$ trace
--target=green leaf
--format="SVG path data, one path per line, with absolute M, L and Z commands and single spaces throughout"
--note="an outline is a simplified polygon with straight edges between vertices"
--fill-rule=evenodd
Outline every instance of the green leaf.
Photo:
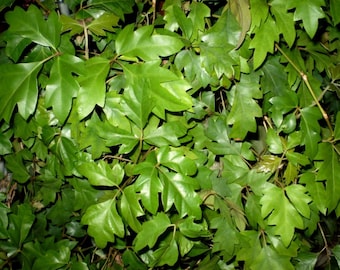
M 307 172 L 303 174 L 302 174 L 299 181 L 300 182 L 305 184 L 309 194 L 310 194 L 319 211 L 323 214 L 326 215 L 328 202 L 324 199 L 328 197 L 328 196 L 326 192 L 324 184 L 316 179 L 316 174 L 315 174 L 311 172 Z
M 46 92 L 45 101 L 47 107 L 51 106 L 53 107 L 53 111 L 56 116 L 61 123 L 65 121 L 71 109 L 72 103 L 72 99 L 78 94 L 79 88 L 79 84 L 73 75 L 74 73 L 79 75 L 85 72 L 83 62 L 81 59 L 71 55 L 65 54 L 55 57 L 50 73 L 50 77 L 46 86 Z
M 286 6 L 287 2 L 284 0 L 275 0 L 271 2 L 271 11 L 275 17 L 275 21 L 278 27 L 279 32 L 282 33 L 289 47 L 292 47 L 296 37 L 296 33 L 295 28 L 293 14 L 289 12 L 286 12 Z
M 141 27 L 134 31 L 134 25 L 130 24 L 123 29 L 118 35 L 116 41 L 116 50 L 118 55 L 123 55 L 129 57 L 137 57 L 141 58 L 146 61 L 158 59 L 161 55 L 163 57 L 171 55 L 178 52 L 183 46 L 182 41 L 178 38 L 174 36 L 167 35 L 153 34 L 154 30 L 152 25 L 146 26 Z
M 269 147 L 269 151 L 274 154 L 279 154 L 283 153 L 283 147 L 282 143 L 281 138 L 273 129 L 269 129 L 268 128 L 266 141 Z
M 340 245 L 336 245 L 333 249 L 332 247 L 332 253 L 335 257 L 338 265 L 340 268 Z
M 150 114 L 154 106 L 154 100 L 151 93 L 151 84 L 147 77 L 146 79 L 141 78 L 138 82 L 131 82 L 124 91 L 123 102 L 122 107 L 129 118 L 141 129 L 143 129 L 147 122 Z
M 290 257 L 288 256 L 283 256 L 277 252 L 271 247 L 267 245 L 261 249 L 261 251 L 257 257 L 254 261 L 251 266 L 251 269 L 270 269 L 293 270 L 295 269 L 291 263 L 290 261 Z
M 153 218 L 152 220 L 147 221 L 142 224 L 142 229 L 137 235 L 135 239 L 135 249 L 138 251 L 147 246 L 150 248 L 154 247 L 158 239 L 167 229 L 171 224 L 171 223 L 167 215 L 161 212 L 158 212 Z
M 268 17 L 265 23 L 260 26 L 260 27 L 256 29 L 255 33 L 255 37 L 250 41 L 249 48 L 254 48 L 254 69 L 258 68 L 265 60 L 268 52 L 273 54 L 274 50 L 274 44 L 279 41 L 279 33 L 277 27 L 274 20 L 270 17 Z
M 255 27 L 259 27 L 263 24 L 265 24 L 265 22 L 268 16 L 269 6 L 266 0 L 250 0 L 250 9 L 252 22 L 251 20 L 251 29 L 254 29 Z
M 195 223 L 194 221 L 194 217 L 187 217 L 189 218 L 185 218 L 182 222 L 179 223 L 178 227 L 180 231 L 184 236 L 192 238 L 204 237 L 208 237 L 211 235 L 209 231 L 208 232 L 207 224 L 203 224 Z
M 296 264 L 295 265 L 295 269 L 298 270 L 310 270 L 315 269 L 315 265 L 317 261 L 318 257 L 318 254 L 313 253 L 309 252 L 302 252 L 300 253 L 299 253 L 297 258 L 295 259 L 299 262 Z
M 242 29 L 237 46 L 237 49 L 242 44 L 250 27 L 252 19 L 251 14 L 251 12 L 249 8 L 249 2 L 248 0 L 244 0 L 238 1 L 240 0 L 229 1 L 230 8 L 232 13 L 235 17 Z
M 28 11 L 24 11 L 21 7 L 16 6 L 13 11 L 7 12 L 5 18 L 9 25 L 9 32 L 29 39 L 38 44 L 44 46 L 50 47 L 56 50 L 60 42 L 61 25 L 59 22 L 57 14 L 54 12 L 50 13 L 47 20 L 44 17 L 41 11 L 34 5 L 29 5 Z
M 336 115 L 336 119 L 334 131 L 334 139 L 336 140 L 340 140 L 340 113 L 339 111 Z
M 294 184 L 290 185 L 285 188 L 286 194 L 288 198 L 301 215 L 307 218 L 310 218 L 310 209 L 309 204 L 312 200 L 310 196 L 306 194 L 307 189 L 303 186 L 298 184 Z
M 89 0 L 87 4 L 92 8 L 95 10 L 103 10 L 111 12 L 115 14 L 121 18 L 123 21 L 124 19 L 124 14 L 128 14 L 132 12 L 135 4 L 135 1 L 131 0 L 127 0 L 123 1 L 119 0 Z
M 177 243 L 174 239 L 170 239 L 170 241 L 168 242 L 163 243 L 163 245 L 153 253 L 153 254 L 156 259 L 155 265 L 160 266 L 166 265 L 173 266 L 177 261 L 179 257 L 178 247 Z
M 12 175 L 14 180 L 18 181 L 20 183 L 24 183 L 28 181 L 31 175 L 29 174 L 28 170 L 24 164 L 24 154 L 23 152 L 19 152 L 17 153 L 5 156 L 6 165 L 7 169 L 11 171 L 13 175 Z
M 306 148 L 305 153 L 308 157 L 313 158 L 316 154 L 318 150 L 318 144 L 321 139 L 320 132 L 320 126 L 318 122 L 321 118 L 321 114 L 318 108 L 314 107 L 307 107 L 301 109 L 301 130 L 303 134 L 303 144 L 304 142 Z
M 185 39 L 191 40 L 195 39 L 196 36 L 197 38 L 197 32 L 195 32 L 195 36 L 193 39 L 192 37 L 194 30 L 193 20 L 191 20 L 185 16 L 185 14 L 183 10 L 180 6 L 176 5 L 169 5 L 165 10 L 166 12 L 164 18 L 165 22 L 166 20 L 165 28 L 171 31 L 175 31 L 179 28 L 183 31 L 183 35 Z
M 18 206 L 16 214 L 12 214 L 9 216 L 9 220 L 8 233 L 10 240 L 15 244 L 18 249 L 21 249 L 21 246 L 24 242 L 27 237 L 35 219 L 35 215 L 32 213 L 32 209 L 30 205 L 26 203 L 25 203 Z
M 267 218 L 268 222 L 268 225 L 273 225 L 275 234 L 280 235 L 283 242 L 285 246 L 289 245 L 294 236 L 295 228 L 304 229 L 303 219 L 295 207 L 293 203 L 289 201 L 285 195 L 284 191 L 278 187 L 272 185 L 264 190 L 264 195 L 259 202 L 262 204 L 261 213 L 263 218 Z
M 325 17 L 325 14 L 321 6 L 325 6 L 324 0 L 303 0 L 299 1 L 289 0 L 286 3 L 287 10 L 288 9 L 295 9 L 294 16 L 294 20 L 297 21 L 302 20 L 303 22 L 304 27 L 307 33 L 311 39 L 313 38 L 317 30 L 318 26 L 318 20 Z
M 103 107 L 105 102 L 106 85 L 106 81 L 110 65 L 108 60 L 101 57 L 93 57 L 85 62 L 85 74 L 79 77 L 78 81 L 79 81 L 80 88 L 77 100 L 77 111 L 81 119 L 87 116 L 92 112 L 96 105 Z
M 98 18 L 97 18 L 90 23 L 87 27 L 88 29 L 96 35 L 101 36 L 106 36 L 106 32 L 104 31 L 113 32 L 114 30 L 113 26 L 118 26 L 119 17 L 118 17 L 115 15 L 114 14 L 105 12 Z
M 210 15 L 210 10 L 208 6 L 201 2 L 192 2 L 190 5 L 190 12 L 188 15 L 188 20 L 189 18 L 192 22 L 193 30 L 193 35 L 191 36 L 191 40 L 197 39 L 200 34 L 200 32 L 202 32 L 205 30 L 206 18 L 211 16 Z
M 160 174 L 159 176 L 163 184 L 164 188 L 161 194 L 163 204 L 165 211 L 169 211 L 173 204 L 174 204 L 181 218 L 186 215 L 193 216 L 198 219 L 200 219 L 202 215 L 202 212 L 200 207 L 201 199 L 195 191 L 199 186 L 198 182 L 193 178 L 177 173 L 167 172 L 163 169 L 160 169 Z
M 42 257 L 38 257 L 36 261 L 34 262 L 33 267 L 35 269 L 39 269 L 56 270 L 68 264 L 70 259 L 71 253 L 70 248 L 66 246 L 61 246 L 56 250 L 48 250 Z
M 1 132 L 0 135 L 0 155 L 5 155 L 11 153 L 12 149 L 12 145 L 11 140 L 10 140 L 12 136 L 11 131 L 6 131 L 8 132 Z
M 333 21 L 334 25 L 335 25 L 339 24 L 340 20 L 340 6 L 338 4 L 337 0 L 330 0 L 330 9 L 331 17 Z
M 153 157 L 153 161 L 149 160 L 146 161 L 137 165 L 134 172 L 136 174 L 140 174 L 137 179 L 135 184 L 136 188 L 136 191 L 139 191 L 143 205 L 151 214 L 156 214 L 159 206 L 159 193 L 163 190 L 163 186 L 160 180 L 158 175 L 158 171 L 156 167 L 157 166 L 157 162 L 155 157 Z M 150 154 L 148 158 L 150 159 Z
M 124 237 L 125 231 L 123 222 L 120 216 L 117 211 L 115 198 L 113 198 L 97 204 L 90 206 L 86 211 L 84 215 L 81 220 L 82 223 L 88 225 L 88 233 L 94 238 L 96 243 L 100 248 L 104 248 L 107 244 L 107 242 L 114 242 L 116 234 L 119 237 Z
M 262 98 L 262 92 L 260 91 L 258 81 L 259 79 L 257 75 L 246 75 L 242 74 L 240 82 L 232 89 L 232 93 L 234 96 L 230 113 L 228 116 L 228 124 L 233 125 L 230 137 L 244 139 L 248 132 L 255 132 L 257 128 L 256 117 L 261 117 L 262 113 L 261 109 L 254 99 L 255 98 Z
M 0 5 L 0 12 L 6 8 L 6 7 L 10 7 L 15 1 L 16 0 L 3 0 L 1 4 Z
M 165 68 L 160 67 L 158 61 L 154 61 L 150 62 L 130 65 L 124 63 L 123 65 L 127 86 L 131 83 L 133 85 L 141 83 L 147 79 L 150 83 L 150 90 L 151 96 L 155 103 L 155 106 L 153 110 L 154 113 L 164 119 L 164 110 L 167 110 L 175 112 L 190 109 L 192 105 L 192 100 L 190 95 L 185 92 L 191 87 L 183 78 L 177 76 L 176 74 Z
M 60 20 L 62 24 L 62 32 L 70 31 L 70 35 L 73 36 L 73 35 L 82 33 L 84 30 L 84 25 L 79 21 L 74 19 L 69 16 L 64 15 L 60 15 Z
M 123 190 L 121 202 L 120 206 L 122 215 L 123 217 L 126 221 L 129 226 L 136 232 L 142 231 L 141 230 L 142 226 L 141 225 L 137 218 L 145 214 L 139 203 L 139 199 L 138 196 L 135 191 L 135 187 L 131 185 L 127 187 Z
M 111 166 L 103 160 L 97 162 L 99 163 L 91 162 L 81 163 L 77 168 L 78 171 L 88 179 L 91 185 L 100 186 L 113 186 L 118 187 L 123 179 L 124 175 L 124 171 L 119 163 Z
M 336 208 L 339 202 L 340 198 L 340 185 L 338 184 L 340 180 L 340 173 L 339 175 L 340 166 L 339 157 L 337 153 L 330 143 L 323 143 L 319 145 L 320 150 L 320 155 L 323 159 L 322 164 L 317 174 L 317 180 L 326 181 L 326 194 L 327 194 L 325 199 L 327 204 L 328 211 L 330 212 Z
M 34 62 L 30 63 L 10 64 L 4 64 L 0 65 L 0 80 L 2 83 L 2 87 L 0 91 L 0 119 L 4 119 L 7 122 L 9 122 L 16 104 L 18 104 L 18 109 L 21 116 L 26 120 L 34 111 L 37 104 L 38 87 L 37 80 L 37 76 L 42 66 L 42 62 Z

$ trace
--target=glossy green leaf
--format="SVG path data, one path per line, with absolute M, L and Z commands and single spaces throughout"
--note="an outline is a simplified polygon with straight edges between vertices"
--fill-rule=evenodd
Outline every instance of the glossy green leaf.
M 233 125 L 230 137 L 242 139 L 246 136 L 248 132 L 255 132 L 257 128 L 256 121 L 256 117 L 261 117 L 262 113 L 261 109 L 254 99 L 255 98 L 262 98 L 262 93 L 259 88 L 258 80 L 259 78 L 255 75 L 242 75 L 241 80 L 232 90 L 233 91 L 234 99 L 232 102 L 232 107 L 229 115 L 228 116 L 228 124 Z
M 174 36 L 166 35 L 162 34 L 153 34 L 153 26 L 144 26 L 134 31 L 134 25 L 132 24 L 125 27 L 118 35 L 116 41 L 116 46 L 117 54 L 126 56 L 131 57 L 139 57 L 145 60 L 153 60 L 157 59 L 161 56 L 163 57 L 171 55 L 179 51 L 183 46 L 182 41 L 178 38 Z
M 145 126 L 148 121 L 149 116 L 154 106 L 154 100 L 152 96 L 151 89 L 151 82 L 147 79 L 140 78 L 142 79 L 138 82 L 131 82 L 128 86 L 124 91 L 124 97 L 122 106 L 125 111 L 126 115 L 141 129 Z
M 60 42 L 61 25 L 59 22 L 57 14 L 54 12 L 50 13 L 46 21 L 41 11 L 34 5 L 30 5 L 27 11 L 25 11 L 21 8 L 17 6 L 12 12 L 6 13 L 6 20 L 10 26 L 9 31 L 14 34 L 27 38 L 34 42 L 43 46 L 51 47 L 56 51 L 57 48 Z
M 159 212 L 154 216 L 152 220 L 147 221 L 142 224 L 142 230 L 138 233 L 136 238 L 135 239 L 135 249 L 140 251 L 143 247 L 148 246 L 151 248 L 156 244 L 157 240 L 167 229 L 171 224 L 171 223 L 167 215 L 161 212 Z
M 261 24 L 264 24 L 268 16 L 269 7 L 267 1 L 265 0 L 251 0 L 249 1 L 250 7 L 251 17 L 252 19 L 251 24 L 251 28 L 260 27 Z
M 71 254 L 70 250 L 67 246 L 62 246 L 57 249 L 59 250 L 49 250 L 41 257 L 37 259 L 34 263 L 33 268 L 37 269 L 41 269 L 56 270 L 68 264 Z
M 195 179 L 178 173 L 167 172 L 161 168 L 160 174 L 160 178 L 163 184 L 164 188 L 161 194 L 163 204 L 165 211 L 169 211 L 174 204 L 181 217 L 183 217 L 186 215 L 193 216 L 198 219 L 202 217 L 202 212 L 200 208 L 201 199 L 195 191 L 199 187 L 198 183 Z
M 255 36 L 251 41 L 249 45 L 249 48 L 254 49 L 254 67 L 255 69 L 259 67 L 264 61 L 268 53 L 273 53 L 274 51 L 274 43 L 279 41 L 279 33 L 277 27 L 274 20 L 270 17 L 268 17 L 265 23 L 258 28 L 255 32 Z
M 113 186 L 118 187 L 122 180 L 123 180 L 124 174 L 123 168 L 118 163 L 112 166 L 101 159 L 98 163 L 92 162 L 88 162 L 80 164 L 77 168 L 78 171 L 88 179 L 91 185 L 100 186 Z
M 179 258 L 179 252 L 177 242 L 173 239 L 172 238 L 169 242 L 163 243 L 163 246 L 156 250 L 153 255 L 155 256 L 156 260 L 155 265 L 160 266 L 166 265 L 173 266 L 177 261 L 178 256 Z
M 78 94 L 77 103 L 77 111 L 81 119 L 85 117 L 92 112 L 96 105 L 102 107 L 104 106 L 106 89 L 106 79 L 110 66 L 109 61 L 103 58 L 99 57 L 93 57 L 85 62 L 85 74 L 79 77 L 78 82 L 79 80 L 80 89 Z
M 210 236 L 210 232 L 206 229 L 208 229 L 206 224 L 203 224 L 195 223 L 193 216 L 188 218 L 182 221 L 184 222 L 179 223 L 178 227 L 181 233 L 185 236 L 191 238 L 203 237 L 207 237 Z
M 18 206 L 17 213 L 15 214 L 11 214 L 9 217 L 9 221 L 8 232 L 10 240 L 15 244 L 18 249 L 19 250 L 26 239 L 32 226 L 35 219 L 35 215 L 32 213 L 32 209 L 30 205 L 26 203 L 27 204 L 22 204 Z
M 126 220 L 127 224 L 136 232 L 140 231 L 142 227 L 139 221 L 138 222 L 138 217 L 139 217 L 145 214 L 139 203 L 139 199 L 138 196 L 135 191 L 135 187 L 133 186 L 129 186 L 124 189 L 122 196 L 120 208 L 121 208 L 122 217 Z
M 302 20 L 305 29 L 310 38 L 313 38 L 317 30 L 318 26 L 318 20 L 325 17 L 325 15 L 322 9 L 323 6 L 325 5 L 324 0 L 307 0 L 299 1 L 289 0 L 286 5 L 287 9 L 295 9 L 294 16 L 294 20 L 297 21 Z
M 311 197 L 310 196 L 306 194 L 306 189 L 303 185 L 293 184 L 286 187 L 285 190 L 287 196 L 290 201 L 298 211 L 301 215 L 307 218 L 310 218 L 310 208 L 308 204 L 312 201 Z
M 194 30 L 194 28 L 193 21 L 186 17 L 185 13 L 184 12 L 180 6 L 176 5 L 170 5 L 170 6 L 166 8 L 166 13 L 164 17 L 165 22 L 166 20 L 165 28 L 171 31 L 176 31 L 179 27 L 183 32 L 183 34 L 186 39 L 191 40 Z M 197 32 L 195 32 L 195 36 L 197 37 Z
M 117 203 L 115 199 L 110 199 L 103 202 L 98 203 L 91 206 L 87 209 L 81 220 L 83 224 L 88 225 L 88 233 L 94 238 L 96 243 L 99 247 L 104 248 L 107 244 L 107 242 L 115 242 L 115 235 L 119 237 L 124 237 L 125 233 L 124 225 L 121 217 L 117 211 Z
M 267 134 L 266 142 L 267 142 L 269 149 L 270 152 L 274 154 L 281 154 L 283 151 L 283 145 L 281 139 L 281 137 L 272 129 L 268 129 Z
M 119 0 L 91 0 L 87 2 L 89 3 L 88 4 L 96 10 L 106 10 L 111 12 L 118 16 L 122 19 L 124 19 L 124 14 L 127 14 L 132 12 L 133 11 L 133 7 L 136 3 L 132 0 L 127 0 L 123 1 Z
M 338 265 L 340 268 L 340 246 L 338 245 L 337 245 L 333 248 L 332 249 L 332 253 L 335 257 Z
M 135 168 L 135 173 L 140 174 L 137 179 L 135 184 L 136 188 L 136 191 L 139 191 L 143 205 L 147 210 L 153 214 L 156 214 L 159 206 L 159 193 L 162 191 L 163 187 L 158 175 L 158 171 L 156 167 L 156 158 L 152 162 L 148 161 L 138 164 Z
M 32 63 L 8 64 L 0 64 L 0 81 L 2 81 L 2 87 L 0 91 L 0 118 L 8 122 L 12 115 L 15 106 L 18 105 L 19 112 L 24 119 L 27 119 L 35 110 L 37 103 L 38 89 L 37 76 L 42 66 L 42 62 L 34 62 Z
M 131 65 L 123 64 L 127 84 L 131 83 L 132 85 L 141 83 L 141 80 L 146 80 L 150 82 L 150 90 L 151 96 L 155 103 L 155 106 L 153 110 L 156 114 L 164 117 L 164 110 L 177 111 L 187 110 L 191 108 L 192 104 L 191 96 L 190 96 L 185 92 L 191 87 L 184 79 L 179 77 L 174 73 L 167 69 L 160 67 L 158 61 Z
M 294 235 L 295 228 L 304 229 L 303 219 L 294 205 L 285 195 L 284 191 L 280 188 L 273 185 L 264 190 L 264 195 L 259 202 L 262 204 L 261 213 L 263 218 L 267 217 L 268 225 L 274 225 L 273 229 L 276 235 L 280 235 L 283 242 L 285 246 L 289 245 Z
M 54 113 L 61 123 L 65 121 L 70 111 L 72 104 L 72 98 L 76 97 L 78 93 L 79 89 L 79 84 L 73 74 L 81 75 L 85 71 L 83 62 L 81 59 L 71 55 L 63 54 L 63 55 L 56 57 L 50 72 L 50 77 L 47 84 L 46 89 L 46 106 L 52 106 Z M 64 76 L 60 76 L 61 73 Z

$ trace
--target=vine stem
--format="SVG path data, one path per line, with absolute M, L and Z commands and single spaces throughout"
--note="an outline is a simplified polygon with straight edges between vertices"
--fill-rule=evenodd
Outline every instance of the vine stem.
M 331 132 L 332 137 L 334 136 L 334 132 L 327 113 L 326 112 L 321 105 L 313 90 L 313 89 L 309 82 L 307 74 L 306 74 L 301 70 L 298 67 L 293 61 L 280 47 L 276 42 L 275 46 L 276 48 L 285 58 L 293 67 L 299 74 L 306 85 L 315 103 L 318 107 L 328 127 Z

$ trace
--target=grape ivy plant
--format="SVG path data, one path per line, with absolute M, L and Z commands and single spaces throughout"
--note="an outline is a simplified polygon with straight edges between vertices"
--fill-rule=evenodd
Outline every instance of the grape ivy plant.
M 338 225 L 340 213 L 340 67 L 340 6 L 338 0 L 230 0 L 226 1 L 136 0 L 65 0 L 62 11 L 53 0 L 34 1 L 22 7 L 11 0 L 5 0 L 0 6 L 3 30 L 0 37 L 0 269 L 69 269 L 74 270 L 97 269 L 222 269 L 336 269 L 340 264 L 340 244 Z

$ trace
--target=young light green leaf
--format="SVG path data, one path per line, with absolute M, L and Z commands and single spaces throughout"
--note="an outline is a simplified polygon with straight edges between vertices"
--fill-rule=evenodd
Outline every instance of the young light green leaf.
M 73 35 L 82 33 L 84 30 L 84 25 L 79 21 L 74 19 L 69 16 L 64 15 L 60 15 L 60 20 L 62 24 L 62 32 L 65 32 L 70 31 L 70 35 L 73 36 Z
M 267 134 L 266 142 L 267 142 L 269 149 L 270 152 L 274 154 L 281 154 L 283 151 L 283 146 L 281 137 L 272 129 L 268 129 Z
M 152 25 L 146 26 L 141 27 L 134 32 L 134 24 L 130 24 L 123 29 L 118 35 L 116 41 L 116 50 L 118 55 L 123 55 L 129 57 L 139 57 L 146 61 L 159 59 L 160 56 L 165 57 L 173 54 L 178 52 L 183 46 L 183 44 L 181 40 L 175 36 L 155 34 L 153 32 L 154 30 Z
M 100 17 L 93 20 L 87 27 L 88 29 L 96 35 L 101 36 L 106 36 L 106 31 L 111 32 L 115 31 L 113 27 L 118 25 L 119 17 L 112 13 L 110 13 L 104 12 Z
M 96 204 L 89 207 L 86 211 L 84 215 L 81 220 L 82 223 L 88 225 L 88 233 L 94 238 L 96 243 L 98 247 L 103 248 L 107 245 L 107 242 L 115 242 L 115 235 L 119 237 L 124 237 L 125 231 L 123 222 L 121 216 L 117 213 L 116 199 L 114 198 Z
M 259 27 L 263 24 L 264 24 L 268 16 L 269 12 L 269 6 L 266 0 L 250 0 L 250 9 L 252 21 L 251 22 L 251 29 L 254 29 L 255 27 Z
M 33 113 L 36 107 L 37 103 L 38 88 L 37 79 L 38 74 L 42 66 L 42 62 L 30 62 L 32 63 L 9 64 L 4 64 L 0 65 L 0 81 L 3 83 L 0 91 L 0 119 L 4 119 L 7 123 L 9 121 L 16 104 L 18 104 L 18 109 L 21 116 L 26 119 Z
M 313 38 L 317 30 L 318 26 L 318 20 L 325 17 L 325 14 L 322 8 L 325 4 L 324 0 L 304 0 L 298 1 L 292 0 L 288 0 L 286 3 L 286 7 L 288 10 L 291 9 L 295 9 L 294 16 L 294 20 L 297 21 L 302 20 L 303 22 L 304 27 L 307 33 L 311 39 Z
M 295 228 L 304 229 L 304 225 L 302 217 L 298 211 L 285 195 L 284 190 L 278 187 L 271 185 L 264 190 L 264 194 L 260 201 L 262 205 L 261 212 L 263 218 L 267 218 L 268 222 L 268 225 L 274 225 L 273 229 L 276 235 L 280 235 L 283 242 L 285 246 L 289 245 L 294 235 Z
M 85 72 L 83 61 L 79 58 L 68 54 L 64 54 L 59 56 L 54 59 L 53 65 L 50 71 L 50 77 L 47 83 L 46 88 L 46 97 L 45 101 L 47 107 L 51 106 L 53 107 L 53 111 L 56 116 L 61 123 L 65 121 L 71 109 L 72 104 L 72 100 L 77 94 L 79 90 L 79 84 L 73 75 L 74 74 L 80 75 Z
M 142 229 L 137 235 L 135 239 L 135 249 L 138 251 L 145 247 L 145 246 L 149 246 L 149 248 L 152 248 L 156 243 L 158 239 L 167 229 L 171 224 L 171 223 L 167 215 L 161 212 L 158 212 L 151 220 L 147 221 L 142 224 Z
M 161 170 L 159 175 L 164 187 L 164 188 L 161 194 L 163 204 L 165 211 L 169 211 L 169 210 L 174 204 L 181 218 L 186 215 L 193 216 L 198 219 L 200 219 L 202 215 L 202 211 L 200 207 L 201 199 L 195 191 L 199 186 L 198 182 L 193 178 L 177 173 L 167 172 L 163 169 L 159 169 Z
M 286 194 L 290 201 L 298 211 L 301 215 L 307 218 L 310 218 L 310 210 L 309 203 L 313 200 L 310 196 L 306 194 L 307 190 L 304 186 L 297 184 L 293 184 L 291 185 L 290 185 L 285 188 Z
M 109 60 L 99 57 L 93 57 L 85 62 L 85 74 L 79 77 L 80 88 L 77 100 L 77 110 L 81 119 L 91 113 L 96 105 L 103 107 L 105 102 L 106 84 L 106 79 L 110 67 Z
M 142 227 L 140 223 L 137 218 L 145 214 L 139 203 L 139 201 L 138 194 L 136 194 L 135 187 L 136 186 L 132 185 L 127 187 L 123 190 L 122 197 L 120 207 L 122 215 L 122 216 L 130 227 L 136 232 L 137 232 L 141 231 Z
M 81 163 L 77 168 L 78 171 L 89 180 L 90 184 L 96 186 L 105 186 L 116 187 L 120 184 L 123 179 L 124 175 L 124 171 L 120 164 L 115 164 L 112 168 L 109 164 L 102 160 L 97 162 L 99 163 L 91 162 Z
M 47 20 L 43 16 L 42 12 L 34 5 L 29 5 L 28 11 L 25 11 L 17 5 L 13 11 L 6 13 L 6 19 L 10 26 L 9 32 L 29 39 L 34 42 L 43 46 L 51 47 L 56 51 L 57 48 L 60 42 L 61 25 L 59 22 L 57 14 L 55 12 L 51 12 Z

